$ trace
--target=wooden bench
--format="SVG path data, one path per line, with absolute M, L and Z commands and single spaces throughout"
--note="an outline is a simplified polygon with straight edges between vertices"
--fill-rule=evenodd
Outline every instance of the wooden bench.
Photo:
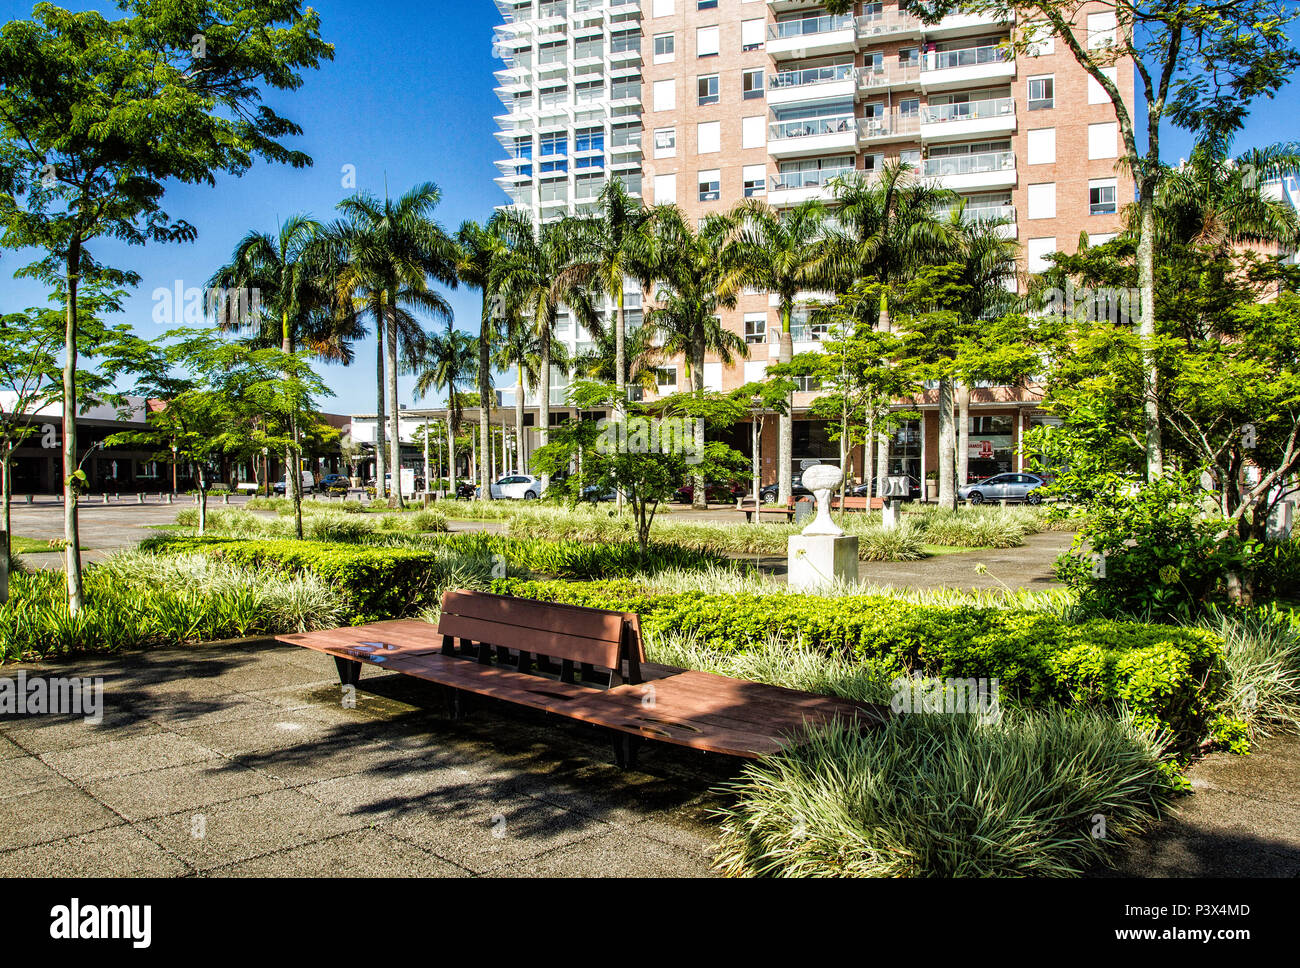
M 845 495 L 842 506 L 838 498 L 832 498 L 831 505 L 831 510 L 851 512 L 864 512 L 870 510 L 879 510 L 883 508 L 883 499 L 876 497 L 855 496 Z
M 416 620 L 398 620 L 340 629 L 277 636 L 277 640 L 333 656 L 342 686 L 356 687 L 364 664 L 432 682 L 447 688 L 451 715 L 460 717 L 462 694 L 485 696 L 600 726 L 612 731 L 615 761 L 621 768 L 633 765 L 641 742 L 648 739 L 726 755 L 754 758 L 797 744 L 806 728 L 838 721 L 876 726 L 890 714 L 883 707 L 645 662 L 637 615 L 467 591 L 446 592 L 437 628 Z
M 806 499 L 811 501 L 813 499 L 805 497 L 797 499 L 792 495 L 785 504 L 757 504 L 757 511 L 761 520 L 763 516 L 778 517 L 787 521 L 792 521 L 796 512 L 795 506 L 798 500 Z M 743 498 L 737 500 L 737 508 L 745 513 L 747 522 L 752 522 L 755 511 L 755 505 L 752 500 Z

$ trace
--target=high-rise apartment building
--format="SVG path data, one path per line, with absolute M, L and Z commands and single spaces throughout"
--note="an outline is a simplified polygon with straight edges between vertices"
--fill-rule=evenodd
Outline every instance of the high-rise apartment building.
M 1038 272 L 1051 252 L 1075 250 L 1082 232 L 1098 243 L 1119 231 L 1119 207 L 1133 196 L 1132 179 L 1116 167 L 1122 144 L 1110 99 L 1060 42 L 1040 33 L 1031 53 L 1013 58 L 1002 47 L 1013 31 L 1034 30 L 984 14 L 953 16 L 929 27 L 891 3 L 857 3 L 852 14 L 834 15 L 800 0 L 545 0 L 497 1 L 507 23 L 498 29 L 497 50 L 506 61 L 498 91 L 510 111 L 498 119 L 508 155 L 499 181 L 515 205 L 543 219 L 590 205 L 606 177 L 620 177 L 648 203 L 673 202 L 693 221 L 752 197 L 783 208 L 813 197 L 830 202 L 829 180 L 850 170 L 868 174 L 897 159 L 964 198 L 966 218 L 995 216 L 1012 221 L 1006 230 L 1020 243 L 1021 273 Z M 992 386 L 972 389 L 969 476 L 1017 470 L 1019 434 L 1041 417 L 1033 394 Z M 724 391 L 760 378 L 776 354 L 779 323 L 774 302 L 766 293 L 745 293 L 722 323 L 745 338 L 750 354 L 730 367 L 706 361 L 705 386 Z M 891 445 L 890 472 L 922 478 L 937 465 L 937 403 L 932 392 L 918 402 L 923 418 L 902 428 Z M 794 459 L 839 459 L 822 423 L 805 418 L 815 387 L 796 394 Z M 1084 4 L 1075 29 L 1083 44 L 1105 45 L 1117 30 L 1112 7 Z M 816 348 L 822 336 L 804 308 L 794 320 L 795 353 Z M 666 361 L 659 383 L 666 393 L 685 383 L 683 362 Z M 1133 66 L 1122 61 L 1108 70 L 1131 100 Z M 775 426 L 766 430 L 763 454 L 775 455 Z M 775 478 L 775 464 L 765 456 L 764 479 Z M 858 454 L 851 470 L 866 477 Z

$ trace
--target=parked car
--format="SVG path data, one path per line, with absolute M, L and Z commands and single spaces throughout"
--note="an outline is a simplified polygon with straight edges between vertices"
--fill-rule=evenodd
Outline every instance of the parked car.
M 710 482 L 706 488 L 706 500 L 710 502 L 725 503 L 733 503 L 747 493 L 747 488 L 742 484 L 736 481 L 725 483 Z M 688 483 L 677 489 L 674 494 L 673 500 L 680 503 L 692 503 L 694 494 L 694 484 Z
M 315 488 L 316 483 L 314 475 L 311 471 L 301 471 L 301 492 L 304 494 L 310 494 Z M 288 490 L 288 476 L 273 484 L 274 493 L 278 494 L 286 494 Z
M 1035 474 L 1019 473 L 1003 473 L 958 488 L 957 495 L 959 500 L 967 501 L 973 505 L 981 504 L 987 501 L 1023 501 L 1032 505 L 1040 504 L 1043 496 L 1036 491 L 1047 484 L 1046 479 Z
M 760 488 L 760 497 L 763 503 L 770 504 L 776 503 L 779 495 L 779 487 L 777 483 L 773 483 Z M 805 496 L 812 497 L 812 492 L 802 485 L 802 474 L 795 474 L 792 478 L 792 495 L 797 499 Z
M 346 475 L 336 474 L 327 474 L 322 477 L 318 483 L 317 487 L 321 492 L 329 494 L 346 494 L 350 487 L 350 480 Z
M 847 490 L 847 494 L 858 497 L 878 497 L 875 479 L 857 484 Z M 911 501 L 920 500 L 923 492 L 921 481 L 910 475 L 890 475 L 907 477 L 908 495 L 899 499 L 905 501 Z
M 512 499 L 535 500 L 540 498 L 544 490 L 541 478 L 536 476 L 512 474 L 504 476 L 491 484 L 491 496 L 493 500 L 506 499 Z

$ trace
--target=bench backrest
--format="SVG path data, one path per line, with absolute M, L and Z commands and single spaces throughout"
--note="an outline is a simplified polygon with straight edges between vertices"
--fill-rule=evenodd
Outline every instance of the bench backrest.
M 457 589 L 444 593 L 438 634 L 567 663 L 588 665 L 613 672 L 620 679 L 626 661 L 629 680 L 639 682 L 639 668 L 644 656 L 638 616 L 634 614 Z

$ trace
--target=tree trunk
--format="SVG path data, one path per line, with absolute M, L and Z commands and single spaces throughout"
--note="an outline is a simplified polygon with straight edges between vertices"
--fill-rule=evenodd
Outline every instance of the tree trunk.
M 206 533 L 207 513 L 206 475 L 201 464 L 196 463 L 199 493 L 198 497 L 199 505 L 199 523 L 198 532 L 201 537 Z
M 524 417 L 525 405 L 525 393 L 523 368 L 520 364 L 517 368 L 517 380 L 515 388 L 515 415 L 517 436 L 514 473 L 525 474 L 527 466 Z
M 400 411 L 398 403 L 397 345 L 398 339 L 396 313 L 389 319 L 388 334 L 388 342 L 386 347 L 388 372 L 388 387 L 390 431 L 390 471 L 392 478 L 392 485 L 389 490 L 388 506 L 393 509 L 404 509 L 401 480 L 400 429 Z
M 491 331 L 487 292 L 485 291 L 480 325 L 478 378 L 480 402 L 479 433 L 481 447 L 485 446 L 491 432 L 490 419 L 490 408 L 492 397 L 490 362 L 490 345 Z M 491 468 L 485 466 L 479 476 L 479 499 L 485 501 L 491 500 L 490 485 L 492 476 Z M 504 429 L 502 439 L 504 451 Z
M 778 504 L 787 504 L 792 492 L 793 401 L 793 393 L 787 401 L 787 412 L 779 414 L 778 469 Z M 781 310 L 781 328 L 778 357 L 778 363 L 786 364 L 791 361 L 793 354 L 793 343 L 790 329 L 791 319 L 791 308 L 787 306 Z
M 615 329 L 615 379 L 617 394 L 616 419 L 621 421 L 625 418 L 627 397 L 626 380 L 626 339 L 623 292 L 623 284 L 621 278 L 618 283 L 618 289 L 616 302 L 617 314 Z M 623 489 L 619 487 L 616 491 L 616 511 L 621 519 L 623 512 L 624 504 Z M 615 440 L 616 451 L 618 446 L 618 436 Z
M 704 390 L 704 349 L 702 345 L 697 347 L 693 353 L 693 384 L 697 395 L 702 397 Z M 699 509 L 707 508 L 707 482 L 702 474 L 698 473 L 693 476 L 693 487 L 692 506 Z M 702 418 L 694 418 L 693 423 L 694 444 L 696 455 L 702 459 L 705 440 L 704 427 Z
M 385 499 L 387 493 L 385 485 L 386 463 L 385 393 L 386 389 L 385 362 L 385 334 L 386 320 L 381 303 L 375 303 L 374 308 L 376 323 L 375 331 L 376 335 L 377 409 L 375 448 L 375 499 Z
M 955 447 L 956 443 L 953 413 L 953 390 L 951 377 L 944 377 L 939 380 L 938 406 L 939 410 L 939 488 L 938 505 L 952 510 L 956 510 L 955 464 Z
M 958 411 L 956 452 L 956 479 L 958 488 L 969 482 L 969 435 L 971 390 L 964 381 L 956 384 L 956 396 Z
M 874 466 L 875 444 L 875 429 L 876 419 L 874 407 L 868 416 L 866 434 L 863 444 L 862 467 L 862 481 L 866 483 L 870 480 Z
M 449 454 L 448 465 L 448 492 L 449 498 L 455 500 L 456 494 L 455 436 L 455 431 L 450 414 L 447 421 Z
M 297 400 L 295 399 L 289 418 L 290 437 L 286 449 L 286 490 L 291 499 L 294 510 L 296 537 L 301 541 L 304 536 L 302 517 L 301 473 L 298 452 Z M 293 353 L 295 348 L 293 339 L 286 314 L 282 317 L 282 350 L 287 356 Z M 206 495 L 203 491 L 204 472 L 196 462 L 196 473 L 200 486 L 201 519 L 205 512 Z
M 67 302 L 65 332 L 65 364 L 63 370 L 63 453 L 65 550 L 65 566 L 69 613 L 76 615 L 84 605 L 84 591 L 80 553 L 77 496 L 77 484 L 73 476 L 78 471 L 76 422 L 77 406 L 75 381 L 78 355 L 77 336 L 78 332 L 77 297 L 79 280 L 80 240 L 73 238 L 67 256 Z
M 1143 343 L 1144 398 L 1143 419 L 1148 481 L 1155 480 L 1163 475 L 1163 454 L 1158 396 L 1158 370 L 1150 343 L 1156 336 L 1155 320 L 1154 244 L 1155 226 L 1154 177 L 1145 175 L 1139 182 L 1139 208 L 1140 232 L 1136 255 L 1140 304 L 1139 311 L 1139 334 Z
M 539 412 L 539 445 L 545 447 L 549 441 L 550 397 L 550 362 L 551 358 L 550 349 L 551 332 L 549 324 L 541 335 L 540 362 Z M 550 478 L 549 474 L 541 475 L 543 493 L 549 486 Z
M 11 514 L 12 486 L 10 464 L 12 454 L 6 453 L 0 465 L 0 491 L 3 503 L 3 519 L 0 523 L 0 604 L 7 602 L 9 597 L 9 580 L 11 545 L 10 537 L 11 531 Z

